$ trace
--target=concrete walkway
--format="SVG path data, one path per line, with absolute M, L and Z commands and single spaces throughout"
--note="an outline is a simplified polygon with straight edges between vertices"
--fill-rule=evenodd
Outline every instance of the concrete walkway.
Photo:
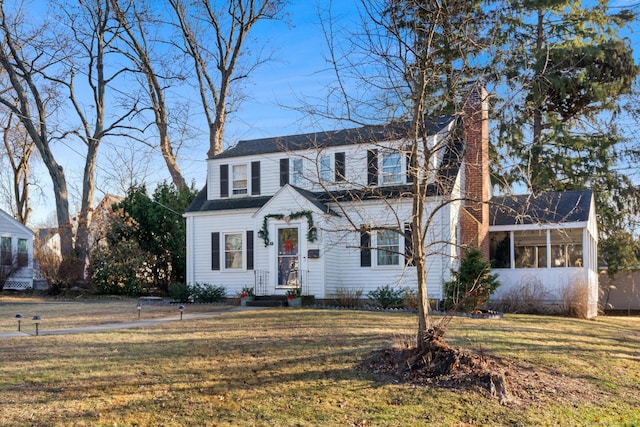
M 143 319 L 131 322 L 127 322 L 109 323 L 105 324 L 74 328 L 53 330 L 43 329 L 41 324 L 38 334 L 44 336 L 49 335 L 61 335 L 72 334 L 91 333 L 110 330 L 125 329 L 130 329 L 167 323 L 172 322 L 180 321 L 180 315 L 167 317 L 150 319 Z M 184 313 L 182 317 L 184 321 L 211 317 L 229 312 L 246 311 L 261 310 L 265 308 L 261 307 L 252 307 L 242 306 L 240 307 L 234 307 L 227 310 L 220 310 L 213 312 L 191 313 Z M 0 332 L 0 338 L 35 336 L 35 330 L 27 331 Z

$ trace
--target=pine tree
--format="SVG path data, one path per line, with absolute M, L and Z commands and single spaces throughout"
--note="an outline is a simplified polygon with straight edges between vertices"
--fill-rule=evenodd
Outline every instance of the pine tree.
M 496 57 L 496 75 L 504 90 L 502 98 L 497 104 L 499 127 L 498 148 L 494 155 L 494 177 L 503 188 L 523 183 L 531 192 L 593 188 L 596 192 L 597 208 L 603 221 L 601 227 L 604 236 L 621 226 L 628 209 L 638 209 L 637 195 L 630 181 L 616 170 L 622 154 L 619 145 L 622 140 L 616 124 L 622 97 L 629 94 L 638 71 L 629 41 L 617 35 L 636 17 L 629 12 L 611 13 L 606 0 L 588 7 L 579 2 L 564 0 L 519 0 L 500 7 L 504 48 Z
M 490 296 L 500 285 L 497 274 L 491 274 L 491 263 L 484 260 L 482 252 L 477 248 L 471 248 L 466 253 L 461 263 L 458 271 L 452 271 L 453 280 L 444 284 L 445 300 L 445 307 L 467 312 L 476 312 L 480 306 L 487 303 Z

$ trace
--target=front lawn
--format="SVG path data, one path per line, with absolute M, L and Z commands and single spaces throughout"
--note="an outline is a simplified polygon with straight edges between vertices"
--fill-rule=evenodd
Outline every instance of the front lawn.
M 453 319 L 447 335 L 448 342 L 497 359 L 518 372 L 518 383 L 528 395 L 522 400 L 504 406 L 484 392 L 415 386 L 359 368 L 377 348 L 413 342 L 416 320 L 413 314 L 303 309 L 270 309 L 220 313 L 203 319 L 178 321 L 144 328 L 75 335 L 13 337 L 0 339 L 2 425 L 14 426 L 83 425 L 157 425 L 170 426 L 203 425 L 311 426 L 318 425 L 491 425 L 640 425 L 640 318 L 600 318 L 595 321 L 520 315 L 497 320 Z M 5 303 L 0 304 L 0 331 L 14 329 L 14 311 L 25 309 Z M 108 319 L 109 305 L 92 303 L 84 306 L 85 319 Z M 48 315 L 54 323 L 56 315 L 63 318 L 66 305 L 61 304 Z M 135 310 L 127 312 L 128 320 L 135 315 Z

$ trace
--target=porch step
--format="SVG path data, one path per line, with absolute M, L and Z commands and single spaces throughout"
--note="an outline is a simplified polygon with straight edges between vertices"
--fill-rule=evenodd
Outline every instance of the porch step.
M 247 301 L 246 304 L 247 306 L 260 307 L 282 307 L 287 306 L 287 297 L 283 295 L 267 295 L 265 296 L 256 296 L 254 301 Z

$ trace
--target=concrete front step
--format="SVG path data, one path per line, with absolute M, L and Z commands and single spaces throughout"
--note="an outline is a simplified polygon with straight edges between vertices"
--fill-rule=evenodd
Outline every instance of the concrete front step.
M 247 301 L 245 306 L 260 307 L 288 307 L 288 299 L 286 295 L 266 295 L 264 296 L 256 296 L 254 301 Z M 304 306 L 313 305 L 314 301 L 314 296 L 302 296 L 302 305 Z
M 248 301 L 246 302 L 246 306 L 255 307 L 283 307 L 287 305 L 286 300 L 277 300 L 261 299 L 257 299 L 253 301 Z

